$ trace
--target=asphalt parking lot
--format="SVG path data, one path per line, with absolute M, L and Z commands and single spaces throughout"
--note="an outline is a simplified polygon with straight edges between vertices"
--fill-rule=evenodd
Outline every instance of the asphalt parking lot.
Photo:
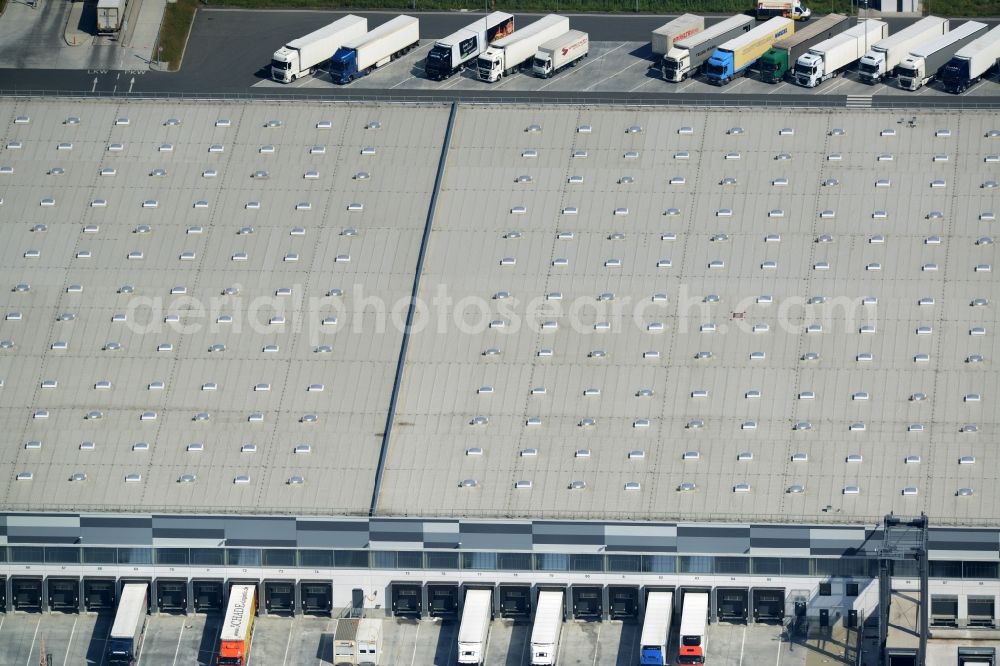
M 38 664 L 41 651 L 52 656 L 51 665 L 102 664 L 113 617 L 109 615 L 83 614 L 14 614 L 0 615 L 0 665 Z M 760 664 L 795 666 L 845 663 L 846 645 L 838 633 L 821 640 L 788 642 L 782 627 L 775 625 L 712 624 L 707 631 L 708 664 L 715 666 L 752 666 Z M 250 661 L 251 666 L 333 664 L 333 638 L 337 619 L 306 616 L 293 618 L 272 616 L 256 618 Z M 221 615 L 175 615 L 159 614 L 149 618 L 138 666 L 212 664 L 216 653 Z M 633 622 L 597 622 L 567 621 L 562 629 L 559 665 L 600 665 L 631 666 L 638 662 L 641 625 Z M 421 621 L 390 618 L 383 621 L 382 665 L 405 666 L 449 665 L 454 664 L 458 621 L 426 619 Z M 492 626 L 485 661 L 486 666 L 527 666 L 530 662 L 530 623 L 496 619 Z M 672 658 L 676 657 L 676 645 L 671 645 Z
M 450 90 L 465 92 L 501 91 L 522 92 L 531 91 L 588 93 L 592 92 L 629 94 L 662 92 L 770 95 L 832 94 L 854 96 L 874 96 L 885 94 L 913 96 L 952 96 L 934 83 L 917 91 L 904 91 L 892 84 L 869 85 L 860 81 L 854 72 L 828 80 L 812 90 L 786 82 L 774 84 L 765 83 L 751 76 L 736 80 L 725 86 L 719 87 L 707 83 L 702 76 L 679 83 L 665 82 L 653 66 L 649 42 L 622 42 L 600 41 L 591 43 L 589 56 L 549 79 L 541 79 L 527 73 L 515 74 L 492 83 L 476 79 L 474 69 L 467 69 L 444 81 L 439 82 L 428 79 L 423 71 L 423 62 L 434 41 L 426 40 L 410 53 L 365 77 L 344 86 L 334 84 L 326 72 L 289 84 L 262 79 L 252 86 L 257 90 L 272 88 L 297 88 L 343 90 L 386 90 L 402 92 L 409 90 Z M 984 80 L 965 93 L 965 97 L 998 94 L 994 75 L 991 80 Z

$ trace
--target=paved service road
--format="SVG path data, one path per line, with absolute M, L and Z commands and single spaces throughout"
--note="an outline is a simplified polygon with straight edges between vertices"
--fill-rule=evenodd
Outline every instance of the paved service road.
M 599 103 L 604 102 L 655 103 L 738 103 L 825 104 L 843 108 L 848 95 L 874 96 L 877 104 L 962 106 L 970 103 L 1000 105 L 1000 91 L 995 76 L 961 96 L 948 95 L 932 87 L 914 93 L 859 83 L 854 76 L 831 80 L 812 92 L 786 83 L 771 86 L 744 78 L 720 89 L 694 79 L 675 86 L 662 81 L 647 71 L 651 61 L 647 37 L 651 30 L 669 20 L 670 16 L 628 15 L 571 15 L 572 26 L 590 32 L 593 53 L 580 66 L 563 72 L 547 82 L 520 74 L 493 85 L 475 80 L 471 71 L 440 83 L 423 79 L 422 60 L 433 41 L 475 20 L 480 13 L 420 13 L 422 41 L 418 49 L 372 75 L 347 86 L 334 86 L 325 74 L 284 86 L 267 79 L 271 53 L 280 45 L 342 16 L 343 12 L 303 11 L 257 11 L 202 9 L 197 16 L 181 72 L 154 72 L 141 68 L 134 70 L 96 69 L 87 71 L 0 69 L 0 93 L 46 92 L 107 95 L 206 96 L 233 95 L 276 98 L 288 96 L 367 100 L 416 99 L 434 101 L 450 100 Z M 371 28 L 395 16 L 397 12 L 367 12 Z M 525 26 L 538 15 L 515 15 L 516 24 Z M 894 31 L 914 19 L 887 19 Z

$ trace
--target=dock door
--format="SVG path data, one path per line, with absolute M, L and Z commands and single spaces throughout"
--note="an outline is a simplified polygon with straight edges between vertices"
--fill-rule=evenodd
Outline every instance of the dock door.
M 639 591 L 638 587 L 628 586 L 609 586 L 609 614 L 612 620 L 616 620 L 633 619 L 638 617 L 639 611 Z
M 84 607 L 87 612 L 96 612 L 116 609 L 116 584 L 114 579 L 106 579 L 84 578 Z
M 192 583 L 192 590 L 195 612 L 203 613 L 212 612 L 220 612 L 224 610 L 223 599 L 224 601 L 224 585 L 222 580 L 194 580 Z
M 500 584 L 498 590 L 500 616 L 504 618 L 527 618 L 531 616 L 532 609 L 531 598 L 531 589 L 529 585 L 509 584 Z
M 50 611 L 67 612 L 74 613 L 79 611 L 80 581 L 75 578 L 47 578 L 48 607 Z
M 732 622 L 744 622 L 748 619 L 749 595 L 748 588 L 716 588 L 716 599 L 717 617 L 719 621 Z
M 460 600 L 459 591 L 459 587 L 457 583 L 432 583 L 427 585 L 428 605 L 428 612 L 431 617 L 453 618 L 457 617 Z
M 42 578 L 37 578 L 13 577 L 11 582 L 12 606 L 15 611 L 30 612 L 40 612 L 42 608 L 43 597 L 42 590 Z
M 421 585 L 417 583 L 392 583 L 390 587 L 391 591 L 391 610 L 395 616 L 413 617 L 420 618 L 423 612 L 422 591 Z
M 601 620 L 603 612 L 603 588 L 600 586 L 581 586 L 575 585 L 571 587 L 572 607 L 574 619 L 593 620 Z
M 300 583 L 301 607 L 303 613 L 313 615 L 327 615 L 331 613 L 333 608 L 332 591 L 332 587 L 331 583 L 325 582 L 318 582 L 304 581 Z
M 782 622 L 785 615 L 785 595 L 783 589 L 754 589 L 752 592 L 752 616 L 754 622 Z

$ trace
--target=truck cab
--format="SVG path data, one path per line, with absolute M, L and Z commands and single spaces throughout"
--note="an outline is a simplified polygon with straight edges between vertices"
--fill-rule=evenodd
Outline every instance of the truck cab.
M 860 59 L 859 66 L 859 77 L 864 81 L 868 83 L 876 83 L 886 74 L 885 70 L 886 58 L 885 54 L 874 50 L 870 50 Z
M 788 57 L 788 51 L 784 49 L 779 49 L 771 48 L 761 58 L 759 62 L 759 69 L 762 81 L 770 83 L 776 83 L 781 81 L 789 68 Z
M 283 47 L 275 52 L 272 58 L 271 65 L 272 78 L 277 81 L 289 83 L 295 79 L 294 73 L 300 70 L 297 51 Z
M 552 59 L 549 54 L 543 52 L 539 52 L 533 57 L 532 64 L 532 72 L 537 76 L 544 78 L 546 78 L 551 75 L 553 67 Z
M 822 58 L 818 55 L 813 53 L 806 53 L 799 57 L 795 65 L 794 72 L 796 82 L 800 85 L 807 87 L 815 87 L 824 74 L 824 67 Z
M 479 56 L 477 60 L 477 68 L 480 79 L 494 82 L 501 78 L 503 74 L 503 51 L 495 48 L 488 48 L 485 53 Z
M 925 70 L 925 61 L 923 57 L 918 58 L 911 55 L 902 61 L 898 67 L 898 81 L 901 88 L 909 90 L 916 90 L 922 85 L 923 81 L 926 77 Z
M 660 64 L 661 73 L 664 79 L 669 81 L 680 82 L 687 78 L 690 67 L 690 57 L 687 49 L 672 48 L 664 56 Z
M 704 69 L 707 79 L 711 83 L 718 85 L 726 83 L 733 77 L 733 60 L 731 54 L 717 50 L 708 60 L 705 64 Z
M 329 69 L 330 74 L 333 81 L 340 84 L 345 84 L 354 80 L 358 75 L 356 55 L 356 50 L 342 47 L 334 54 L 330 60 Z

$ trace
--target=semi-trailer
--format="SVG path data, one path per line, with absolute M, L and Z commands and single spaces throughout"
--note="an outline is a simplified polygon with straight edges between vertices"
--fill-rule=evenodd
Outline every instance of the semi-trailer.
M 775 17 L 783 17 L 798 21 L 807 21 L 811 16 L 811 10 L 802 4 L 800 0 L 758 0 L 756 11 L 756 16 L 757 20 L 763 20 Z
M 504 12 L 492 12 L 487 16 L 436 42 L 427 55 L 424 67 L 426 75 L 433 80 L 442 80 L 450 77 L 472 62 L 492 43 L 514 33 L 514 16 Z
M 945 88 L 948 92 L 957 93 L 963 92 L 980 80 L 989 70 L 995 66 L 1000 58 L 1000 25 L 985 34 L 956 52 L 949 62 L 944 67 L 941 78 Z
M 940 71 L 960 49 L 987 33 L 988 25 L 975 21 L 967 21 L 960 26 L 946 33 L 939 38 L 912 51 L 897 67 L 899 87 L 906 90 L 916 90 L 937 77 Z
M 330 73 L 333 81 L 340 84 L 345 84 L 364 76 L 415 48 L 419 39 L 419 19 L 410 16 L 402 15 L 394 18 L 362 36 L 347 42 L 335 52 L 330 62 Z
M 219 635 L 219 651 L 215 663 L 220 666 L 246 666 L 249 660 L 254 622 L 257 608 L 256 585 L 250 584 L 233 584 L 230 588 L 230 594 Z
M 678 664 L 706 664 L 706 626 L 708 610 L 709 594 L 705 592 L 692 592 L 684 591 L 683 598 L 678 654 Z
M 559 649 L 560 637 L 564 616 L 564 592 L 560 590 L 543 590 L 538 593 L 538 600 L 530 639 L 531 661 L 531 666 L 551 666 L 557 664 Z
M 640 658 L 639 665 L 644 666 L 666 666 L 668 658 L 667 654 L 672 617 L 673 595 L 672 591 L 651 591 L 647 594 L 645 612 L 640 638 Z
M 492 591 L 488 589 L 469 589 L 466 593 L 457 639 L 458 643 L 458 664 L 466 664 L 481 665 L 484 661 L 492 614 Z
M 542 78 L 549 78 L 568 66 L 574 66 L 580 60 L 588 55 L 589 49 L 589 38 L 588 33 L 572 30 L 541 45 L 534 57 L 532 64 L 532 70 L 535 75 Z
M 349 15 L 300 38 L 291 41 L 273 53 L 271 64 L 271 72 L 273 80 L 285 83 L 290 83 L 300 77 L 312 74 L 344 44 L 367 33 L 367 19 L 353 15 Z
M 477 59 L 478 76 L 482 80 L 494 82 L 505 76 L 530 63 L 541 45 L 569 31 L 569 18 L 554 14 L 549 14 L 531 24 L 492 44 Z
M 97 5 L 97 12 L 96 27 L 98 35 L 113 35 L 119 32 L 123 27 L 128 4 L 128 0 L 98 0 Z
M 861 57 L 859 65 L 859 75 L 861 80 L 870 84 L 879 83 L 883 78 L 892 76 L 897 66 L 913 49 L 939 38 L 949 30 L 949 20 L 929 15 L 899 32 L 877 42 Z
M 842 70 L 858 60 L 865 53 L 866 45 L 883 38 L 889 33 L 886 22 L 870 19 L 859 23 L 854 27 L 814 46 L 795 61 L 794 82 L 805 87 L 815 87 L 820 83 L 839 74 Z
M 798 31 L 793 35 L 776 43 L 773 47 L 761 56 L 758 67 L 762 81 L 773 83 L 780 82 L 793 67 L 798 57 L 807 52 L 809 48 L 847 29 L 854 22 L 851 17 L 838 14 L 828 14 Z
M 123 587 L 113 623 L 107 642 L 106 661 L 111 664 L 124 664 L 131 666 L 139 660 L 147 618 L 148 602 L 148 583 L 127 583 Z
M 708 82 L 717 85 L 724 85 L 734 78 L 743 74 L 768 50 L 778 41 L 794 34 L 794 22 L 789 18 L 775 17 L 745 34 L 719 46 L 706 63 L 705 70 Z
M 654 58 L 657 62 L 672 49 L 675 43 L 693 36 L 704 30 L 704 18 L 698 15 L 690 14 L 683 14 L 651 32 L 651 48 Z
M 660 67 L 663 78 L 668 81 L 679 82 L 697 74 L 719 45 L 750 31 L 754 24 L 754 18 L 746 15 L 736 15 L 713 25 L 691 37 L 676 41 L 672 47 L 663 58 Z

